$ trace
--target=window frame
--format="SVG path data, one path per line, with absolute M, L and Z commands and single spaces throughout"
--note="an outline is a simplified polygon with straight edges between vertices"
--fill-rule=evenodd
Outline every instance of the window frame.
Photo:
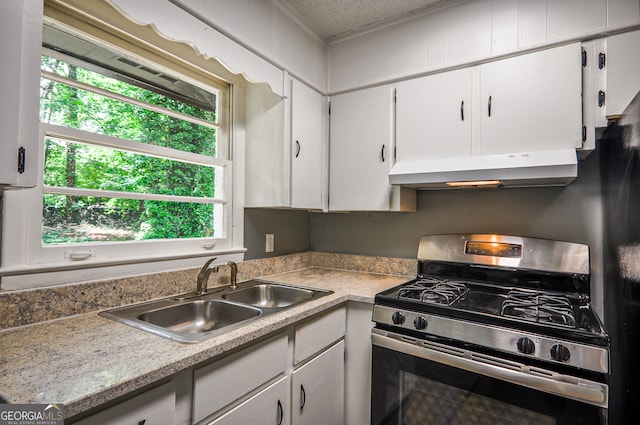
M 218 94 L 218 127 L 215 158 L 186 153 L 182 159 L 202 161 L 223 168 L 223 198 L 215 198 L 214 203 L 223 205 L 224 237 L 197 238 L 170 240 L 152 240 L 51 245 L 42 245 L 42 212 L 44 188 L 44 138 L 48 135 L 69 139 L 96 138 L 96 134 L 44 123 L 40 123 L 40 138 L 38 148 L 38 172 L 36 188 L 8 192 L 3 196 L 2 262 L 0 287 L 4 290 L 22 289 L 95 279 L 95 268 L 101 268 L 100 278 L 128 276 L 134 274 L 201 266 L 204 257 L 218 256 L 219 260 L 242 261 L 246 250 L 243 246 L 243 196 L 238 195 L 244 187 L 242 178 L 243 168 L 232 161 L 234 156 L 243 157 L 241 151 L 234 155 L 232 123 L 236 114 L 234 86 L 198 64 L 189 69 L 189 57 L 176 62 L 174 52 L 165 50 L 167 40 L 153 32 L 157 42 L 155 50 L 150 48 L 155 40 L 145 40 L 144 48 L 135 44 L 128 49 L 87 33 L 80 28 L 61 23 L 45 16 L 44 21 L 63 27 L 65 31 L 79 33 L 85 38 L 126 56 L 133 57 L 143 65 L 209 90 L 214 89 Z M 166 53 L 157 63 L 138 52 L 151 50 L 151 58 Z M 114 142 L 115 138 L 97 135 L 105 145 Z M 168 68 L 167 63 L 176 64 Z M 98 29 L 97 34 L 105 30 Z

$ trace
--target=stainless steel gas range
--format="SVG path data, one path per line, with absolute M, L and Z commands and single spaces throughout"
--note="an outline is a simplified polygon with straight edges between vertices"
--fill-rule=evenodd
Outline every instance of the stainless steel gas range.
M 495 234 L 427 235 L 421 238 L 418 253 L 418 270 L 416 279 L 378 294 L 375 299 L 374 312 L 372 379 L 372 424 L 575 424 L 605 424 L 607 420 L 609 359 L 609 339 L 590 303 L 590 270 L 588 245 Z

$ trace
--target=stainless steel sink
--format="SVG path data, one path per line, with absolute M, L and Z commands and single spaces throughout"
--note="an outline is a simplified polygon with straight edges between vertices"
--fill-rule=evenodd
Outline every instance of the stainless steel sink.
M 202 341 L 236 328 L 256 319 L 331 293 L 333 291 L 328 291 L 298 287 L 256 280 L 240 284 L 238 289 L 232 290 L 228 287 L 213 289 L 205 294 L 190 293 L 108 310 L 99 314 L 104 317 L 180 342 L 190 343 Z
M 194 299 L 183 301 L 168 298 L 114 309 L 100 313 L 100 315 L 167 338 L 181 342 L 196 342 L 204 340 L 237 327 L 261 315 L 262 310 L 246 305 L 242 305 L 222 300 Z
M 138 316 L 139 320 L 177 332 L 191 334 L 211 331 L 237 323 L 261 314 L 260 310 L 216 300 L 194 300 L 173 306 L 161 308 L 143 313 Z
M 312 298 L 317 294 L 313 290 L 276 284 L 268 284 L 264 283 L 239 289 L 222 295 L 224 299 L 254 306 L 269 308 L 281 308 L 291 306 Z

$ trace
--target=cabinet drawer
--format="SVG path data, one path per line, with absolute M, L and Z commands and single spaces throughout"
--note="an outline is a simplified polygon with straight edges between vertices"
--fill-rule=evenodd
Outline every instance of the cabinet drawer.
M 175 385 L 172 381 L 138 395 L 131 398 L 75 423 L 75 425 L 137 425 L 141 423 L 159 425 L 173 425 L 175 421 Z
M 342 307 L 317 319 L 298 326 L 295 330 L 294 357 L 294 364 L 298 364 L 327 347 L 339 339 L 344 337 L 346 325 L 346 308 Z
M 288 338 L 284 333 L 283 335 L 270 339 L 225 358 L 198 369 L 194 371 L 194 402 L 193 419 L 194 423 L 198 422 L 237 399 L 245 395 L 286 370 Z
M 289 377 L 284 377 L 223 415 L 207 425 L 236 425 L 240 424 L 263 425 L 286 425 L 290 423 L 288 416 L 289 412 L 287 400 L 289 385 Z

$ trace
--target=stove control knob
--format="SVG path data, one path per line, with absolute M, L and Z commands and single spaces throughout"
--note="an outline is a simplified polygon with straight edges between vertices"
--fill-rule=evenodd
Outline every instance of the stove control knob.
M 522 337 L 518 339 L 516 343 L 517 349 L 520 353 L 527 354 L 527 355 L 532 354 L 535 352 L 535 345 L 533 341 L 529 338 L 527 337 Z
M 425 317 L 421 316 L 417 316 L 414 320 L 413 322 L 414 326 L 417 330 L 423 330 L 427 328 L 428 324 L 427 320 Z
M 404 323 L 405 321 L 405 316 L 402 312 L 398 311 L 395 311 L 392 315 L 391 319 L 392 319 L 393 324 L 398 325 L 400 325 Z
M 570 352 L 568 348 L 561 344 L 556 344 L 551 347 L 550 352 L 552 358 L 557 361 L 561 362 L 565 362 L 569 360 L 570 356 Z

